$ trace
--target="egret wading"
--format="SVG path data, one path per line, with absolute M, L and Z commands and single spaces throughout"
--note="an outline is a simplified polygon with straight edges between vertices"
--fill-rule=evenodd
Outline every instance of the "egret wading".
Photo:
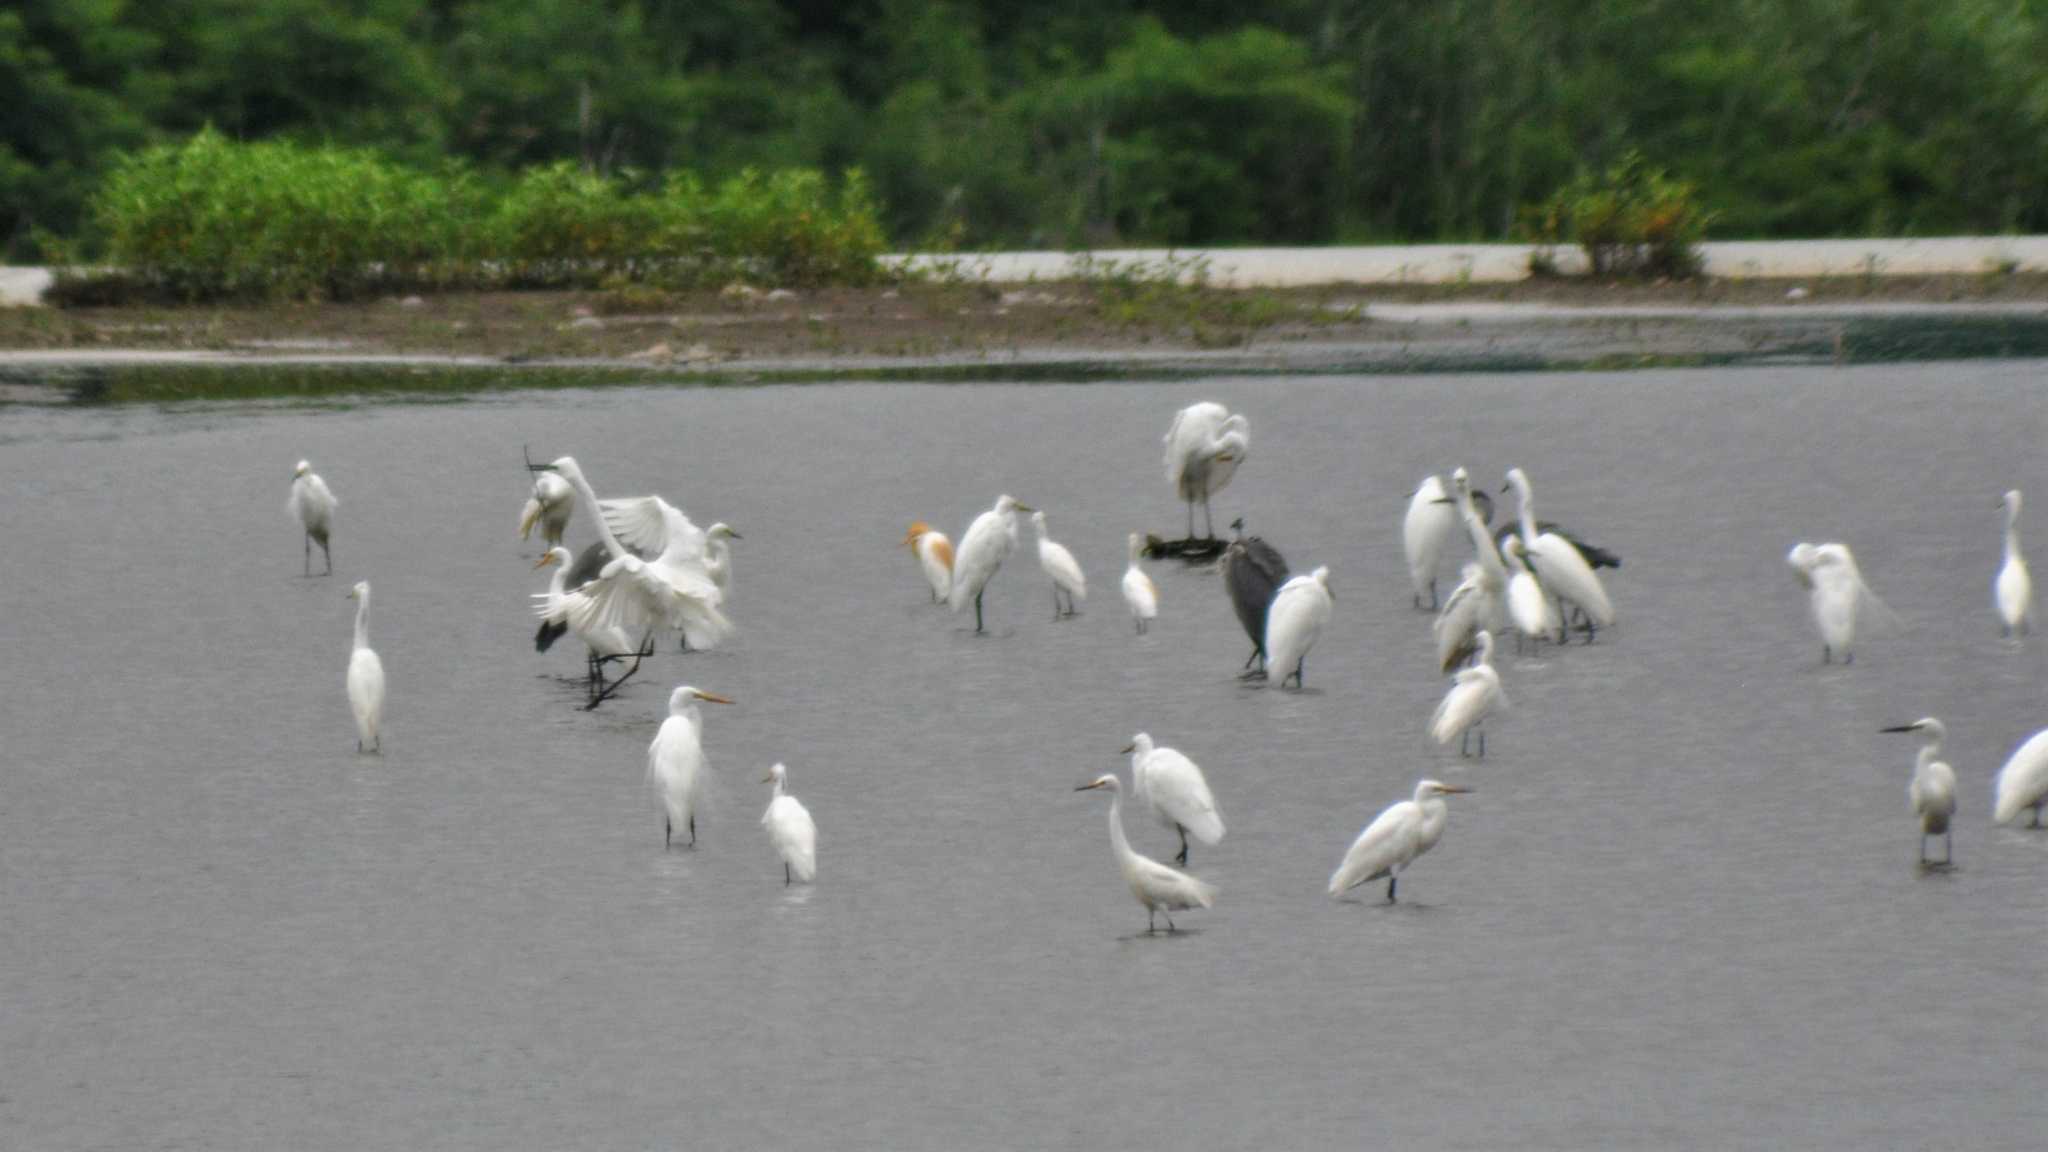
M 2022 498 L 2019 490 L 2008 490 L 2001 501 L 2005 519 L 2003 561 L 1993 583 L 1994 603 L 2001 620 L 2004 635 L 2025 634 L 2031 630 L 2032 594 L 2030 575 L 2021 548 L 2018 527 Z
M 1228 484 L 1248 451 L 1249 423 L 1243 415 L 1232 415 L 1221 403 L 1200 402 L 1177 412 L 1164 438 L 1166 478 L 1188 510 L 1187 539 L 1194 539 L 1193 512 L 1196 501 L 1203 505 L 1207 539 L 1215 539 L 1209 499 Z
M 301 523 L 304 533 L 304 575 L 310 576 L 310 549 L 316 543 L 322 548 L 325 565 L 323 575 L 332 574 L 330 540 L 332 516 L 339 503 L 322 478 L 312 471 L 309 461 L 301 460 L 296 465 L 287 508 Z
M 1158 610 L 1158 592 L 1155 584 L 1142 567 L 1144 540 L 1139 533 L 1129 533 L 1127 542 L 1129 557 L 1129 564 L 1121 582 L 1121 591 L 1133 618 L 1136 632 L 1141 635 L 1146 632 L 1150 621 L 1156 618 Z
M 1180 849 L 1175 861 L 1184 867 L 1188 861 L 1188 836 L 1207 846 L 1218 845 L 1226 830 L 1205 776 L 1197 764 L 1174 748 L 1156 746 L 1148 733 L 1138 733 L 1122 752 L 1131 756 L 1134 801 L 1148 805 L 1160 823 L 1180 836 Z
M 1305 655 L 1312 649 L 1329 618 L 1334 597 L 1329 585 L 1329 567 L 1320 565 L 1311 574 L 1290 578 L 1276 594 L 1268 614 L 1265 645 L 1270 667 L 1281 669 L 1280 687 L 1284 687 L 1291 678 L 1298 690 L 1304 686 Z
M 953 578 L 954 550 L 950 540 L 943 533 L 932 529 L 924 521 L 913 521 L 900 545 L 912 551 L 930 588 L 933 603 L 946 601 L 949 597 Z
M 1928 717 L 1907 725 L 1891 726 L 1880 730 L 1886 733 L 1915 733 L 1923 736 L 1924 742 L 1918 753 L 1914 773 L 1907 791 L 1911 810 L 1921 822 L 1919 853 L 1922 865 L 1927 863 L 1926 843 L 1929 836 L 1938 835 L 1944 837 L 1944 856 L 1940 863 L 1946 865 L 1953 864 L 1951 822 L 1956 809 L 1956 778 L 1950 765 L 1939 759 L 1946 734 L 1945 726 L 1936 718 Z
M 1156 931 L 1155 916 L 1164 913 L 1170 934 L 1176 930 L 1170 911 L 1212 907 L 1216 893 L 1214 886 L 1188 874 L 1139 854 L 1131 848 L 1126 837 L 1120 812 L 1121 786 L 1115 775 L 1105 775 L 1075 790 L 1107 790 L 1110 795 L 1109 826 L 1112 849 L 1121 873 L 1136 900 L 1148 910 L 1148 933 Z
M 732 705 L 730 698 L 685 685 L 672 690 L 668 714 L 648 749 L 647 780 L 655 802 L 664 815 L 664 850 L 668 850 L 678 827 L 688 831 L 690 848 L 696 845 L 695 813 L 699 802 L 705 758 L 701 744 L 702 718 L 697 702 Z
M 1473 547 L 1476 559 L 1463 569 L 1461 582 L 1444 602 L 1433 625 L 1437 666 L 1445 674 L 1467 660 L 1475 650 L 1477 632 L 1484 630 L 1498 633 L 1506 626 L 1505 605 L 1508 582 L 1507 571 L 1496 546 L 1476 508 L 1476 497 L 1465 469 L 1461 465 L 1452 472 L 1453 495 L 1447 499 L 1453 505 Z
M 1867 608 L 1881 620 L 1890 614 L 1864 581 L 1854 557 L 1847 545 L 1832 542 L 1817 545 L 1802 543 L 1795 545 L 1786 558 L 1796 577 L 1809 591 L 1811 616 L 1823 643 L 1823 664 L 1831 663 L 1838 654 L 1845 665 L 1853 662 L 1853 647 L 1860 614 Z
M 1470 792 L 1467 788 L 1425 779 L 1418 783 L 1411 799 L 1394 804 L 1380 813 L 1356 838 L 1329 880 L 1328 893 L 1333 898 L 1361 885 L 1385 877 L 1388 881 L 1386 896 L 1388 903 L 1395 902 L 1398 876 L 1418 858 L 1434 847 L 1443 835 L 1449 814 L 1443 796 Z
M 1436 611 L 1440 606 L 1437 588 L 1437 572 L 1440 564 L 1455 542 L 1460 528 L 1459 513 L 1449 500 L 1449 495 L 1440 477 L 1432 473 L 1420 484 L 1411 498 L 1403 524 L 1403 547 L 1413 590 L 1412 604 L 1420 610 L 1424 591 L 1430 596 L 1427 610 Z
M 347 694 L 358 733 L 357 750 L 359 754 L 367 750 L 381 754 L 381 715 L 386 693 L 386 681 L 381 659 L 368 642 L 368 623 L 371 589 L 368 581 L 356 583 L 348 596 L 358 601 L 351 655 L 346 674 Z
M 1454 738 L 1460 739 L 1460 756 L 1469 755 L 1470 738 L 1476 731 L 1478 735 L 1478 757 L 1485 757 L 1485 734 L 1481 725 L 1489 714 L 1508 705 L 1497 671 L 1490 664 L 1495 643 L 1492 634 L 1482 629 L 1477 636 L 1477 655 L 1472 665 L 1457 672 L 1452 686 L 1434 713 L 1430 725 L 1430 733 L 1439 745 L 1447 745 Z
M 2012 753 L 1997 775 L 1995 787 L 1994 819 L 1997 824 L 2009 824 L 2016 820 L 2021 811 L 2032 811 L 2031 827 L 2041 828 L 2042 809 L 2048 802 L 2048 730 L 2042 730 L 2030 738 Z
M 760 822 L 785 866 L 785 886 L 795 882 L 812 883 L 816 874 L 816 825 L 808 809 L 796 797 L 786 794 L 786 766 L 777 761 L 762 780 L 771 785 L 771 798 Z
M 1037 551 L 1040 568 L 1053 584 L 1054 620 L 1076 615 L 1075 600 L 1086 597 L 1086 580 L 1078 562 L 1067 548 L 1050 538 L 1047 531 L 1045 511 L 1033 511 L 1031 518 L 1037 538 Z M 1061 603 L 1062 591 L 1066 597 L 1064 609 Z
M 1524 546 L 1520 536 L 1510 535 L 1503 538 L 1501 546 L 1502 555 L 1511 573 L 1507 591 L 1509 614 L 1517 633 L 1517 652 L 1521 651 L 1525 640 L 1539 647 L 1551 630 L 1562 630 L 1562 625 L 1539 583 L 1525 562 Z
M 1034 510 L 1005 494 L 1000 496 L 993 508 L 978 515 L 963 535 L 955 558 L 949 603 L 952 610 L 959 613 L 971 599 L 976 611 L 976 634 L 985 632 L 982 599 L 985 588 L 1018 541 L 1017 511 L 1029 512 Z
M 643 658 L 651 654 L 614 622 L 586 617 L 581 620 L 585 630 L 578 635 L 586 647 L 586 684 L 592 699 L 603 685 L 605 664 L 617 660 Z M 572 561 L 567 549 L 557 546 L 545 552 L 534 568 L 555 567 L 549 590 L 535 596 L 541 602 L 542 620 L 535 637 L 536 650 L 544 654 L 562 633 L 569 630 L 567 607 Z
M 1519 498 L 1519 521 L 1525 561 L 1546 589 L 1560 600 L 1559 618 L 1564 618 L 1563 603 L 1575 604 L 1585 619 L 1586 643 L 1591 644 L 1598 628 L 1612 625 L 1616 613 L 1599 579 L 1579 549 L 1557 533 L 1540 530 L 1534 516 L 1532 487 L 1522 468 L 1510 468 L 1504 482 Z M 1564 643 L 1567 635 L 1560 626 L 1559 642 Z
M 520 522 L 520 537 L 527 540 L 536 524 L 541 528 L 544 543 L 550 547 L 559 545 L 574 509 L 575 501 L 574 489 L 557 474 L 542 471 L 536 475 L 530 498 L 523 507 Z
M 1265 628 L 1269 611 L 1279 589 L 1289 578 L 1288 565 L 1279 551 L 1260 537 L 1243 535 L 1244 520 L 1240 517 L 1231 522 L 1235 538 L 1225 551 L 1220 561 L 1226 591 L 1238 620 L 1252 642 L 1253 649 L 1244 666 L 1247 678 L 1262 678 L 1266 676 Z

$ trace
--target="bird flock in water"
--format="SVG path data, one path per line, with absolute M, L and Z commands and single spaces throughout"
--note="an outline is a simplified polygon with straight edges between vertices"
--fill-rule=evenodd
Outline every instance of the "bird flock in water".
M 1547 643 L 1591 642 L 1617 618 L 1598 571 L 1621 567 L 1620 558 L 1535 515 L 1530 477 L 1510 467 L 1500 493 L 1518 501 L 1515 520 L 1492 528 L 1492 498 L 1461 468 L 1422 480 L 1409 502 L 1401 533 L 1415 608 L 1432 612 L 1436 663 L 1450 684 L 1427 729 L 1438 745 L 1458 744 L 1461 756 L 1485 757 L 1485 719 L 1509 705 L 1494 659 L 1496 639 L 1512 627 L 1518 652 Z M 535 568 L 554 568 L 547 591 L 535 595 L 540 652 L 571 631 L 586 647 L 586 708 L 596 708 L 637 672 L 661 635 L 679 635 L 682 648 L 716 648 L 734 629 L 723 608 L 732 573 L 730 542 L 741 535 L 723 522 L 702 530 L 662 496 L 600 499 L 573 456 L 528 466 L 537 475 L 519 521 L 522 540 L 538 528 L 548 548 Z M 1280 551 L 1236 522 L 1228 545 L 1216 541 L 1209 504 L 1248 456 L 1249 421 L 1206 401 L 1176 412 L 1164 440 L 1167 480 L 1188 511 L 1184 556 L 1215 556 L 1226 594 L 1252 645 L 1241 675 L 1301 688 L 1308 656 L 1334 609 L 1328 567 L 1293 576 Z M 1148 912 L 1148 932 L 1176 911 L 1213 906 L 1216 888 L 1186 871 L 1190 841 L 1214 847 L 1226 828 L 1202 768 L 1184 754 L 1139 732 L 1128 745 L 1131 794 L 1180 844 L 1172 866 L 1136 852 L 1124 832 L 1121 779 L 1108 773 L 1076 790 L 1108 792 L 1112 852 L 1131 893 Z M 933 600 L 958 613 L 973 604 L 976 634 L 984 632 L 983 597 L 1019 539 L 1018 513 L 1030 513 L 1041 571 L 1051 583 L 1054 620 L 1074 616 L 1088 588 L 1074 553 L 1048 535 L 1047 515 L 1003 494 L 954 542 L 923 521 L 912 522 L 901 544 L 911 552 Z M 1471 789 L 1423 778 L 1409 798 L 1386 807 L 1352 842 L 1328 882 L 1331 898 L 1384 878 L 1391 903 L 1401 874 L 1441 840 L 1449 816 L 1445 798 Z M 647 781 L 664 821 L 664 848 L 696 844 L 695 812 L 705 767 L 700 704 L 731 704 L 723 695 L 685 685 L 676 687 L 647 754 Z M 1800 542 L 1786 556 L 1795 577 L 1807 591 L 1824 663 L 1852 664 L 1858 625 L 1888 620 L 1893 614 L 1868 587 L 1847 544 Z M 1950 866 L 1957 778 L 1941 757 L 1945 725 L 1931 717 L 1882 729 L 1922 740 L 1908 793 L 1924 867 Z M 368 636 L 370 584 L 360 581 L 348 595 L 358 602 L 346 686 L 361 753 L 380 753 L 385 674 Z M 772 796 L 760 822 L 783 865 L 786 885 L 816 877 L 816 824 L 806 806 L 787 791 L 787 767 L 778 761 L 764 778 Z M 2048 798 L 2048 728 L 2017 747 L 1996 777 L 1993 820 L 2008 825 L 2028 811 L 2037 829 Z M 2032 630 L 2032 588 L 2018 538 L 2021 493 L 2004 493 L 2004 559 L 1992 583 L 1994 607 L 2008 638 Z M 330 537 L 338 499 L 303 460 L 296 466 L 288 507 L 304 528 L 304 575 L 316 544 L 331 575 Z M 1136 633 L 1143 635 L 1160 612 L 1159 590 L 1144 567 L 1149 541 L 1133 532 L 1121 590 Z M 578 556 L 560 544 L 579 507 L 601 536 Z M 1471 554 L 1450 594 L 1439 596 L 1438 572 L 1468 546 Z M 1928 839 L 1943 838 L 1943 858 L 1929 860 Z M 1206 535 L 1194 536 L 1195 505 L 1202 505 Z

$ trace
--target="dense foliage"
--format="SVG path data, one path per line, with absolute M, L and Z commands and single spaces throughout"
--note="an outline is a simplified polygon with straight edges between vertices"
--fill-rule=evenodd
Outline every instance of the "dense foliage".
M 1476 238 L 1519 235 L 1574 182 L 1597 180 L 1630 154 L 1713 209 L 1716 234 L 1733 236 L 2048 231 L 2048 0 L 1278 0 L 1254 7 L 1200 0 L 430 0 L 11 0 L 0 12 L 0 238 L 15 256 L 37 256 L 45 236 L 76 237 L 98 250 L 85 204 L 118 157 L 214 127 L 227 138 L 368 148 L 435 178 L 454 162 L 484 186 L 537 167 L 521 194 L 572 209 L 594 189 L 553 164 L 624 182 L 654 204 L 667 195 L 649 173 L 696 171 L 710 188 L 746 169 L 866 170 L 892 242 L 961 244 L 1206 243 Z M 377 191 L 399 199 L 349 212 L 398 212 L 410 186 L 401 180 Z M 369 164 L 353 152 L 320 162 Z

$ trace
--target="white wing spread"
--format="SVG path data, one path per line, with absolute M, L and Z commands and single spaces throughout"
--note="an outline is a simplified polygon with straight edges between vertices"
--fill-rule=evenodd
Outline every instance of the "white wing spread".
M 1346 890 L 1388 875 L 1392 870 L 1413 858 L 1419 843 L 1422 822 L 1420 813 L 1413 801 L 1404 801 L 1385 810 L 1360 833 L 1331 877 L 1329 887 L 1329 895 L 1338 895 Z
M 761 821 L 778 853 L 797 879 L 808 882 L 815 878 L 816 825 L 808 810 L 794 796 L 782 795 L 771 800 Z
M 705 542 L 704 534 L 682 511 L 658 496 L 599 500 L 606 522 L 621 543 L 644 556 L 661 556 L 672 552 L 683 553 L 699 558 L 700 566 Z

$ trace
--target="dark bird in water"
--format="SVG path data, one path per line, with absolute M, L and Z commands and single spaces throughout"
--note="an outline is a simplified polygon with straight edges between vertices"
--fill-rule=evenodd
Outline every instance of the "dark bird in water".
M 1576 549 L 1592 569 L 1608 568 L 1619 569 L 1622 565 L 1622 559 L 1615 553 L 1580 539 L 1552 521 L 1540 520 L 1535 524 L 1539 533 L 1553 533 L 1564 539 Z M 1492 496 L 1475 487 L 1471 494 L 1475 510 L 1483 523 L 1491 526 L 1493 507 Z M 1506 537 L 1519 534 L 1518 525 L 1510 521 L 1494 533 L 1497 547 L 1503 546 Z
M 1268 612 L 1278 590 L 1289 578 L 1289 566 L 1278 550 L 1258 536 L 1243 535 L 1243 520 L 1241 516 L 1230 525 L 1236 534 L 1220 560 L 1226 589 L 1240 623 L 1253 642 L 1253 650 L 1244 667 L 1250 669 L 1255 662 L 1260 666 L 1249 675 L 1265 675 L 1264 639 Z

